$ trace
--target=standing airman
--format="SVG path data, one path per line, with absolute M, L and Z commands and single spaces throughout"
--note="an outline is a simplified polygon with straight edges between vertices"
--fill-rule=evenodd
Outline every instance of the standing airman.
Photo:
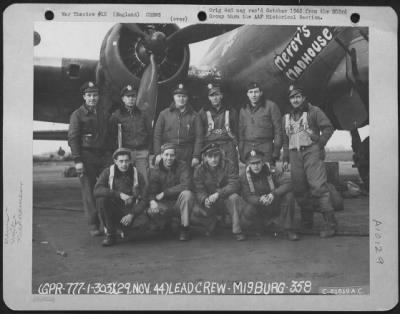
M 173 94 L 174 101 L 169 107 L 160 112 L 154 130 L 154 154 L 156 157 L 156 164 L 161 158 L 161 146 L 166 143 L 172 143 L 176 145 L 176 153 L 177 159 L 185 161 L 189 167 L 194 167 L 198 165 L 200 161 L 200 154 L 202 146 L 203 136 L 203 132 L 200 120 L 198 114 L 188 102 L 189 100 L 188 92 L 184 85 L 181 83 L 174 89 Z
M 219 85 L 210 83 L 208 86 L 208 96 L 209 102 L 201 109 L 199 113 L 204 133 L 204 144 L 206 145 L 212 143 L 218 144 L 225 155 L 224 157 L 232 161 L 237 172 L 238 172 L 237 136 L 236 135 L 237 131 L 238 119 L 236 110 L 223 102 L 223 94 Z
M 145 180 L 146 184 L 148 184 L 149 161 L 149 151 L 151 147 L 151 137 L 152 131 L 151 122 L 147 119 L 145 114 L 141 112 L 136 105 L 137 95 L 137 90 L 131 85 L 126 85 L 121 91 L 121 98 L 124 106 L 113 113 L 110 119 L 110 129 L 111 135 L 114 145 L 114 149 L 116 149 L 118 145 L 118 125 L 121 124 L 121 146 L 131 150 L 131 159 L 137 169 L 141 174 Z
M 283 142 L 283 169 L 287 170 L 290 161 L 291 176 L 297 201 L 301 208 L 303 226 L 311 228 L 313 224 L 313 208 L 310 195 L 318 200 L 320 209 L 324 219 L 324 226 L 320 232 L 320 236 L 324 238 L 333 236 L 336 231 L 337 225 L 334 214 L 334 210 L 328 187 L 326 170 L 324 162 L 324 147 L 333 133 L 334 129 L 331 123 L 321 109 L 310 104 L 304 95 L 303 88 L 298 86 L 290 85 L 288 96 L 292 107 L 290 113 L 286 114 L 283 119 L 283 127 L 284 131 Z
M 96 208 L 93 190 L 96 182 L 96 178 L 105 167 L 111 163 L 111 153 L 107 146 L 107 135 L 108 116 L 100 114 L 98 106 L 99 98 L 99 91 L 94 82 L 86 82 L 81 88 L 84 102 L 78 109 L 73 112 L 70 118 L 70 122 L 68 134 L 68 143 L 70 147 L 76 170 L 80 179 L 84 210 L 90 226 L 90 233 L 94 236 L 98 236 L 102 234 L 100 230 L 100 219 Z
M 241 160 L 245 162 L 245 154 L 253 149 L 256 149 L 263 152 L 265 157 L 265 161 L 269 162 L 273 166 L 276 160 L 278 160 L 280 156 L 280 150 L 282 146 L 282 135 L 281 114 L 277 105 L 273 102 L 263 97 L 263 93 L 260 86 L 257 82 L 251 82 L 247 87 L 247 94 L 249 102 L 245 107 L 240 110 L 239 119 L 239 151 Z

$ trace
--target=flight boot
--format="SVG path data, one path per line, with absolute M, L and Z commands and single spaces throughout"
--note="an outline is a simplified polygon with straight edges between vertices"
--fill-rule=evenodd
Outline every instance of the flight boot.
M 90 225 L 90 231 L 89 231 L 91 236 L 95 237 L 97 236 L 101 236 L 105 234 L 100 230 L 100 227 L 96 225 Z
M 189 234 L 189 228 L 188 226 L 186 227 L 182 226 L 180 227 L 180 231 L 179 240 L 182 241 L 188 241 L 190 239 Z
M 310 230 L 313 229 L 314 219 L 314 212 L 309 210 L 301 210 L 301 228 Z
M 207 220 L 206 219 L 206 224 L 205 228 L 206 228 L 205 236 L 207 237 L 211 237 L 215 235 L 217 230 L 218 224 L 218 220 L 216 216 L 209 216 Z
M 327 212 L 323 213 L 324 224 L 320 232 L 320 237 L 323 238 L 327 238 L 332 237 L 336 234 L 337 230 L 337 223 L 333 212 Z
M 233 236 L 235 240 L 240 241 L 245 241 L 246 239 L 246 237 L 244 233 L 240 232 L 238 233 L 233 233 Z
M 322 238 L 326 238 L 334 236 L 336 232 L 337 226 L 336 220 L 335 219 L 333 206 L 331 200 L 329 191 L 322 194 L 319 199 L 320 207 L 323 217 L 324 221 L 324 225 L 321 231 L 320 232 L 320 237 Z
M 292 241 L 297 241 L 301 238 L 300 237 L 295 231 L 291 230 L 286 230 L 285 232 L 285 236 L 287 240 Z
M 102 246 L 107 247 L 112 246 L 116 244 L 116 237 L 117 236 L 108 234 L 107 236 L 106 234 L 106 238 L 102 241 Z
M 313 202 L 311 198 L 308 194 L 304 194 L 306 195 L 296 195 L 296 201 L 299 207 L 300 207 L 301 219 L 301 229 L 309 230 L 313 229 L 313 217 L 314 215 Z

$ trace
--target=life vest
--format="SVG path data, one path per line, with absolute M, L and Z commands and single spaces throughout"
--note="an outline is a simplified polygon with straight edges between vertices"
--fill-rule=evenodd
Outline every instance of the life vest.
M 255 190 L 253 181 L 251 175 L 251 170 L 249 164 L 246 168 L 246 178 L 248 182 L 251 193 L 255 193 Z M 268 174 L 267 179 L 270 189 L 271 193 L 275 188 L 275 184 L 274 184 L 272 176 L 270 167 L 268 162 L 265 162 L 265 164 L 268 170 L 269 176 Z
M 295 149 L 299 150 L 301 146 L 308 146 L 312 144 L 312 141 L 308 132 L 309 128 L 307 114 L 307 112 L 303 112 L 299 120 L 294 121 L 293 117 L 289 114 L 285 114 L 285 131 L 289 139 L 289 149 Z
M 138 198 L 139 194 L 139 186 L 137 170 L 134 166 L 132 166 L 133 172 L 133 184 L 132 188 L 133 196 L 137 198 Z M 114 178 L 115 174 L 115 165 L 111 165 L 110 167 L 109 184 L 109 188 L 112 189 L 113 185 Z
M 230 112 L 229 110 L 225 110 L 224 121 L 224 126 L 225 130 L 221 129 L 214 130 L 217 131 L 215 132 L 221 134 L 225 131 L 228 135 L 229 137 L 234 138 L 234 136 L 231 131 L 230 126 L 229 120 Z M 214 129 L 215 127 L 215 123 L 212 117 L 210 110 L 206 111 L 206 114 L 208 126 L 207 135 L 205 136 L 209 136 Z

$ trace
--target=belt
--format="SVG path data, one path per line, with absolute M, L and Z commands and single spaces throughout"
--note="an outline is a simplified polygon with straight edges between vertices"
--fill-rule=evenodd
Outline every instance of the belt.
M 243 139 L 242 141 L 247 143 L 251 143 L 259 145 L 260 144 L 264 144 L 270 142 L 274 141 L 273 140 L 273 138 L 266 138 L 264 139 L 260 139 L 256 140 L 252 139 Z
M 225 129 L 213 129 L 212 131 L 211 129 L 211 134 L 215 134 L 219 135 L 226 134 L 227 132 L 227 130 Z
M 306 146 L 300 146 L 299 149 L 295 148 L 289 149 L 292 151 L 299 151 L 297 150 L 302 151 L 303 151 L 308 148 L 312 146 L 310 145 Z

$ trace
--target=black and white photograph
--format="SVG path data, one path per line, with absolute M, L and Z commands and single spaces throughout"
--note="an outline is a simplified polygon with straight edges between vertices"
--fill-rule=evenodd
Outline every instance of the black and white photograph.
M 28 121 L 31 141 L 25 144 L 31 152 L 31 211 L 22 209 L 28 185 L 16 182 L 19 204 L 16 214 L 6 208 L 4 213 L 6 246 L 28 237 L 30 267 L 27 272 L 31 279 L 26 292 L 44 308 L 52 308 L 58 297 L 89 296 L 94 298 L 81 309 L 97 309 L 97 297 L 130 295 L 133 300 L 113 309 L 140 309 L 133 297 L 154 296 L 146 308 L 161 309 L 158 297 L 167 296 L 165 309 L 186 309 L 188 305 L 181 297 L 235 297 L 232 304 L 218 305 L 218 309 L 244 308 L 240 297 L 256 297 L 258 304 L 253 309 L 289 309 L 294 296 L 332 298 L 314 309 L 336 309 L 335 297 L 370 297 L 374 292 L 374 269 L 386 266 L 389 245 L 382 242 L 398 230 L 391 204 L 383 206 L 391 216 L 379 217 L 373 192 L 384 193 L 370 174 L 377 167 L 390 167 L 383 161 L 371 167 L 370 140 L 385 146 L 382 132 L 373 131 L 377 103 L 372 103 L 371 68 L 379 62 L 372 53 L 371 37 L 376 36 L 369 25 L 361 23 L 344 8 L 302 7 L 211 6 L 195 16 L 192 23 L 172 10 L 163 20 L 155 13 L 164 11 L 132 5 L 125 10 L 110 5 L 106 11 L 89 5 L 90 10 L 61 9 L 45 13 L 45 19 L 34 20 L 31 74 L 26 80 L 31 81 L 32 120 Z M 308 16 L 320 16 L 340 13 L 350 20 L 346 23 L 317 23 Z M 197 299 L 195 309 L 214 309 L 203 299 Z M 272 308 L 266 304 L 275 296 L 287 297 Z M 29 216 L 29 226 L 22 226 L 22 215 Z M 85 21 L 92 13 L 99 18 Z M 242 22 L 248 13 L 254 18 Z M 153 19 L 138 19 L 145 14 Z

